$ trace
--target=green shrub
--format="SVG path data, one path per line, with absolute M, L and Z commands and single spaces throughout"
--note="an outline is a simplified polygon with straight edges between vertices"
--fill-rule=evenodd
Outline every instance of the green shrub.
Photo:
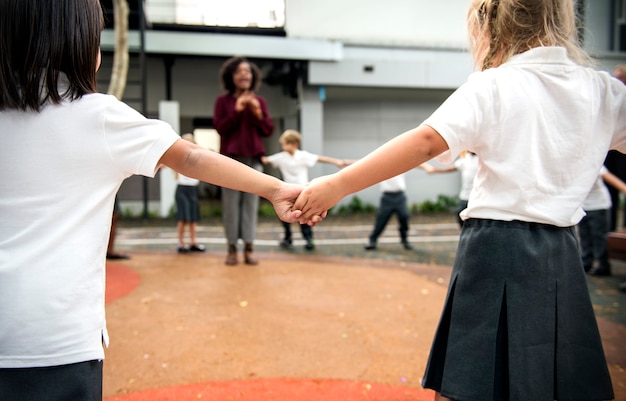
M 276 216 L 275 210 L 274 210 L 273 206 L 269 203 L 262 202 L 259 206 L 259 210 L 258 212 L 259 216 Z
M 418 210 L 421 212 L 445 212 L 453 210 L 457 207 L 459 201 L 458 197 L 454 196 L 438 195 L 437 200 L 435 201 L 427 200 L 418 204 Z
M 376 211 L 376 207 L 370 204 L 365 203 L 357 196 L 353 196 L 349 203 L 345 205 L 340 206 L 337 211 L 337 214 L 345 214 L 366 213 L 370 213 Z
M 201 218 L 203 218 L 220 217 L 222 214 L 222 209 L 221 205 L 212 205 L 208 203 L 202 203 L 201 201 L 200 206 L 200 214 Z

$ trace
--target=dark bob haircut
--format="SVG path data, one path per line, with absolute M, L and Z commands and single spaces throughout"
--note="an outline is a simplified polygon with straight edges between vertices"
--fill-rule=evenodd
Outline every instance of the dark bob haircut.
M 12 109 L 40 111 L 43 105 L 48 102 L 58 104 L 64 100 L 75 100 L 86 94 L 97 92 L 96 74 L 101 32 L 103 28 L 103 14 L 99 0 L 0 0 L 0 110 Z M 59 93 L 58 80 L 61 73 L 65 74 L 69 86 Z
M 220 70 L 219 75 L 222 86 L 224 90 L 231 94 L 235 92 L 236 89 L 233 80 L 233 76 L 236 70 L 241 63 L 247 63 L 251 66 L 252 75 L 251 90 L 255 91 L 258 90 L 261 85 L 262 79 L 262 75 L 260 70 L 257 65 L 251 62 L 243 56 L 235 56 L 225 61 Z

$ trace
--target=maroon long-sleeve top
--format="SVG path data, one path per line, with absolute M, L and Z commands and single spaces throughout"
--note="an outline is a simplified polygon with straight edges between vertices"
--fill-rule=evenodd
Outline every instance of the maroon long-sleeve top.
M 214 127 L 219 133 L 221 140 L 220 153 L 229 156 L 260 157 L 265 154 L 265 149 L 262 138 L 271 136 L 274 130 L 274 125 L 270 117 L 266 100 L 262 96 L 255 95 L 259 102 L 262 110 L 263 118 L 259 119 L 254 115 L 250 109 L 246 107 L 243 111 L 239 112 L 235 111 L 236 97 L 230 94 L 224 94 L 217 97 L 214 108 L 213 123 Z

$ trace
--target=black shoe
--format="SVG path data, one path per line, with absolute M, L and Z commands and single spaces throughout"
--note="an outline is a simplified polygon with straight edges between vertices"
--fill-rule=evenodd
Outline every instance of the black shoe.
M 584 271 L 585 273 L 589 273 L 592 269 L 592 266 L 590 265 L 584 265 Z
M 366 250 L 376 250 L 377 248 L 377 247 L 376 243 L 371 243 L 371 242 L 363 248 Z
M 409 243 L 407 242 L 403 242 L 404 249 L 407 250 L 413 250 L 413 246 Z
M 107 253 L 106 255 L 106 259 L 113 260 L 125 260 L 130 259 L 130 256 L 126 254 L 112 253 Z
M 280 241 L 279 245 L 283 248 L 290 248 L 292 245 L 292 241 L 289 239 L 284 239 Z
M 305 249 L 308 250 L 313 250 L 315 249 L 315 245 L 312 239 L 308 239 L 306 240 Z
M 618 288 L 620 292 L 626 293 L 626 282 L 624 282 L 620 284 Z
M 205 252 L 206 249 L 204 245 L 198 244 L 192 244 L 188 249 L 189 251 L 194 252 Z
M 611 276 L 611 272 L 610 268 L 606 267 L 598 267 L 589 271 L 589 274 L 593 276 Z
M 186 246 L 177 245 L 176 250 L 177 248 L 177 252 L 182 254 L 183 253 L 188 253 L 190 250 L 190 248 Z

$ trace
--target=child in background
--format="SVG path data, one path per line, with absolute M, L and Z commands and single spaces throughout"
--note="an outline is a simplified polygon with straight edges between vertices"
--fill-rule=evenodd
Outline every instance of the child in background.
M 179 253 L 196 252 L 204 252 L 205 248 L 202 244 L 198 244 L 196 239 L 197 223 L 200 219 L 200 212 L 198 194 L 198 187 L 200 180 L 188 177 L 180 173 L 176 173 L 177 186 L 175 194 L 177 227 L 178 239 L 177 250 Z M 192 133 L 185 133 L 181 138 L 195 144 L 195 139 Z M 185 245 L 185 235 L 186 227 L 189 234 L 190 240 L 190 245 Z
M 340 168 L 346 166 L 349 162 L 325 156 L 316 155 L 300 149 L 302 136 L 297 130 L 289 129 L 282 134 L 279 139 L 283 151 L 269 156 L 263 156 L 261 160 L 263 164 L 270 164 L 279 169 L 285 182 L 304 185 L 309 182 L 308 169 L 313 166 L 318 162 L 333 164 Z M 312 250 L 315 248 L 312 228 L 306 224 L 301 224 L 300 227 L 302 235 L 306 242 L 305 247 L 306 250 Z M 284 248 L 288 248 L 292 246 L 292 235 L 290 223 L 282 221 L 284 229 L 284 238 L 280 241 L 280 246 Z
M 581 206 L 598 175 L 609 148 L 626 153 L 626 87 L 619 81 L 587 66 L 592 63 L 578 41 L 578 25 L 572 0 L 471 0 L 467 15 L 470 45 L 477 69 L 423 124 L 385 143 L 367 156 L 332 175 L 317 178 L 307 185 L 293 207 L 303 211 L 299 221 L 314 225 L 343 197 L 409 170 L 438 155 L 444 164 L 464 149 L 478 154 L 478 168 L 467 208 L 460 215 L 464 220 L 449 286 L 448 294 L 423 379 L 423 386 L 436 391 L 436 400 L 491 400 L 532 401 L 575 400 L 595 401 L 614 399 L 612 385 L 580 257 L 575 227 L 584 215 Z
M 293 202 L 302 188 L 250 168 L 238 162 L 184 140 L 166 123 L 148 119 L 114 97 L 97 92 L 96 72 L 100 64 L 100 40 L 104 19 L 99 0 L 1 0 L 0 5 L 0 134 L 2 138 L 0 149 L 0 360 L 0 400 L 102 401 L 102 376 L 104 348 L 108 342 L 105 315 L 105 259 L 115 196 L 123 180 L 131 175 L 154 176 L 162 164 L 187 176 L 218 185 L 251 192 L 271 200 L 280 219 L 295 222 L 300 213 L 292 211 Z
M 626 194 L 626 184 L 615 175 L 610 172 L 604 165 L 601 169 L 597 179 L 588 195 L 584 201 L 582 207 L 586 214 L 581 220 L 578 225 L 581 249 L 581 254 L 584 271 L 595 276 L 607 276 L 611 275 L 611 267 L 608 255 L 608 234 L 610 230 L 611 210 L 612 203 L 611 196 L 606 184 L 616 189 L 620 192 Z M 594 263 L 597 264 L 594 268 Z
M 411 215 L 408 206 L 406 195 L 406 178 L 404 173 L 380 182 L 381 197 L 373 231 L 370 235 L 368 243 L 364 248 L 366 250 L 376 250 L 378 238 L 383 232 L 391 216 L 395 213 L 397 217 L 399 226 L 398 226 L 401 242 L 405 250 L 412 250 L 413 248 L 408 239 L 409 221 Z M 419 167 L 429 171 L 432 167 L 426 164 Z
M 473 185 L 474 178 L 478 167 L 478 160 L 476 154 L 467 151 L 463 151 L 453 164 L 447 167 L 441 168 L 432 166 L 428 171 L 430 173 L 443 173 L 457 171 L 461 171 L 461 186 L 459 194 L 459 205 L 457 209 L 457 220 L 460 226 L 463 227 L 463 219 L 461 219 L 460 214 L 463 210 L 467 208 L 469 198 Z

